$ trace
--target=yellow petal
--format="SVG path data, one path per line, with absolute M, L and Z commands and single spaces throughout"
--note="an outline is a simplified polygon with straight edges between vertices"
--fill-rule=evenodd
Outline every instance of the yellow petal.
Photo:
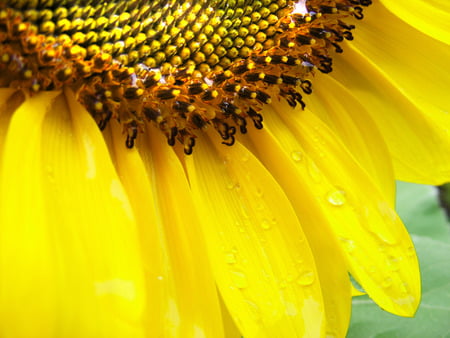
M 351 49 L 357 50 L 363 55 L 412 102 L 427 114 L 432 115 L 439 112 L 448 112 L 450 108 L 450 103 L 447 97 L 447 90 L 450 86 L 450 68 L 447 61 L 450 57 L 450 50 L 449 45 L 433 39 L 417 30 L 399 19 L 378 2 L 374 2 L 368 9 L 364 20 L 359 23 L 355 31 L 355 39 L 343 47 L 345 51 L 341 56 L 352 62 L 352 55 L 346 55 L 346 50 Z M 359 68 L 360 71 L 365 73 L 365 68 Z M 337 65 L 334 69 L 338 69 Z
M 319 337 L 325 333 L 322 295 L 313 256 L 291 204 L 270 174 L 252 154 L 240 144 L 229 147 L 220 144 L 220 139 L 214 135 L 210 135 L 210 139 L 199 137 L 194 154 L 185 159 L 195 204 L 199 212 L 207 239 L 208 248 L 217 282 L 224 300 L 243 336 L 248 337 Z
M 419 0 L 412 1 L 406 0 L 381 0 L 381 3 L 393 13 L 408 24 L 419 30 L 423 33 L 428 35 L 449 45 L 450 45 L 450 2 L 446 0 L 433 0 L 435 1 Z
M 135 222 L 129 203 L 110 160 L 108 152 L 96 125 L 86 111 L 66 101 L 64 96 L 56 92 L 42 92 L 28 99 L 14 112 L 5 141 L 0 194 L 0 266 L 1 274 L 0 305 L 0 335 L 6 337 L 65 337 L 69 336 L 88 337 L 144 337 L 142 313 L 145 307 L 145 288 Z
M 220 301 L 224 326 L 225 337 L 228 338 L 239 338 L 243 336 L 237 327 L 228 309 L 224 303 L 222 298 L 220 298 Z
M 160 132 L 149 128 L 146 135 L 140 135 L 137 146 L 141 148 L 140 154 L 136 148 L 130 149 L 125 147 L 121 126 L 113 120 L 111 126 L 112 131 L 111 146 L 119 174 L 132 203 L 139 227 L 143 256 L 147 258 L 147 276 L 148 302 L 147 313 L 149 332 L 156 337 L 223 337 L 223 328 L 216 288 L 206 255 L 206 249 L 190 194 L 188 183 L 181 164 L 171 148 L 167 146 L 166 140 Z
M 250 146 L 257 156 L 278 182 L 291 202 L 300 221 L 313 253 L 316 263 L 323 295 L 326 315 L 326 331 L 328 336 L 342 337 L 346 335 L 350 318 L 351 302 L 351 294 L 350 283 L 346 261 L 328 222 L 330 221 L 325 218 L 320 203 L 316 200 L 317 191 L 316 187 L 318 183 L 311 179 L 309 167 L 305 164 L 311 161 L 297 142 L 291 143 L 289 147 L 283 147 L 278 141 L 279 136 L 284 139 L 283 144 L 291 142 L 285 133 L 279 132 L 276 137 L 266 128 L 258 131 L 250 129 L 248 135 L 251 140 Z M 268 108 L 264 111 L 265 115 L 276 114 L 272 109 Z M 328 189 L 332 189 L 331 184 Z
M 444 111 L 439 111 L 432 107 L 417 106 L 415 102 L 411 102 L 395 85 L 389 76 L 367 58 L 351 48 L 347 48 L 343 56 L 338 55 L 334 60 L 334 70 L 330 75 L 350 91 L 359 101 L 364 106 L 381 133 L 388 147 L 392 157 L 396 178 L 402 180 L 428 184 L 440 184 L 450 180 L 450 115 Z M 433 83 L 425 85 L 434 87 Z M 354 116 L 360 112 L 353 112 Z M 437 81 L 442 77 L 438 76 Z
M 309 109 L 324 120 L 342 140 L 355 158 L 369 174 L 372 179 L 385 195 L 385 197 L 393 207 L 395 203 L 395 179 L 391 160 L 391 156 L 382 136 L 363 104 L 357 100 L 351 92 L 328 75 L 318 74 L 314 80 L 314 90 L 313 94 L 305 97 L 305 101 Z
M 276 106 L 282 121 L 274 114 L 266 114 L 265 124 L 290 152 L 301 147 L 313 162 L 304 162 L 310 172 L 310 179 L 317 182 L 315 191 L 318 201 L 322 206 L 323 213 L 328 219 L 333 231 L 339 239 L 347 258 L 351 273 L 357 279 L 367 292 L 383 309 L 400 315 L 409 316 L 414 314 L 420 298 L 420 279 L 417 259 L 409 235 L 393 209 L 367 174 L 347 151 L 344 145 L 318 117 L 309 111 L 295 111 L 283 102 Z M 291 140 L 286 142 L 290 133 L 292 134 Z

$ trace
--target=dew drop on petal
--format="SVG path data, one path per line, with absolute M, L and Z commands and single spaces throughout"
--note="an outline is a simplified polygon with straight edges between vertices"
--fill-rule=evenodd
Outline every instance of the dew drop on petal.
M 346 195 L 345 191 L 341 190 L 335 190 L 330 192 L 329 192 L 326 197 L 327 200 L 331 205 L 336 206 L 343 206 L 346 202 Z
M 234 253 L 227 253 L 225 256 L 226 263 L 231 264 L 235 264 L 236 262 L 236 257 Z
M 223 158 L 223 162 L 224 164 L 228 164 L 230 162 L 231 158 L 231 156 L 227 154 L 227 156 L 226 154 Z
M 252 300 L 249 299 L 245 299 L 244 298 L 243 303 L 247 305 L 247 309 L 249 310 L 251 316 L 257 320 L 261 317 L 261 311 L 258 305 Z
M 243 203 L 239 206 L 241 206 L 241 214 L 243 218 L 248 220 L 249 218 L 250 220 L 250 216 L 248 210 L 248 209 Z
M 403 282 L 400 287 L 402 292 L 405 294 L 408 294 L 409 284 L 407 282 Z
M 391 286 L 393 282 L 393 281 L 391 277 L 386 277 L 382 282 L 382 286 L 383 288 L 387 288 Z
M 228 182 L 227 180 L 226 187 L 227 189 L 232 190 L 233 190 L 236 184 L 234 181 L 229 180 Z
M 231 278 L 235 287 L 242 289 L 247 287 L 248 286 L 248 282 L 247 277 L 243 272 L 239 271 L 231 271 Z
M 309 285 L 313 284 L 315 278 L 314 273 L 313 271 L 304 271 L 297 280 L 297 283 L 303 286 L 309 286 Z
M 296 316 L 298 313 L 297 308 L 294 304 L 290 302 L 286 302 L 285 305 L 285 310 L 287 315 L 290 316 Z
M 399 263 L 401 260 L 402 259 L 394 256 L 392 256 L 388 259 L 386 260 L 386 264 L 388 268 L 392 271 L 398 271 L 400 268 Z
M 286 281 L 290 283 L 294 281 L 295 277 L 293 274 L 288 274 L 286 277 Z
M 240 233 L 245 233 L 246 231 L 244 226 L 240 221 L 236 221 L 235 224 L 235 225 Z
M 345 238 L 340 238 L 340 240 L 345 249 L 348 253 L 352 253 L 356 249 L 356 245 L 354 241 L 354 240 L 349 239 Z
M 301 161 L 303 157 L 302 153 L 299 151 L 292 151 L 291 153 L 291 157 L 294 162 L 301 162 Z
M 265 230 L 269 230 L 271 228 L 271 224 L 269 220 L 265 219 L 261 222 L 261 227 Z
M 50 181 L 54 181 L 55 179 L 55 175 L 54 170 L 52 166 L 47 166 L 46 169 L 46 173 L 49 180 Z
M 322 174 L 321 172 L 315 163 L 312 160 L 308 161 L 308 168 L 307 166 L 308 172 L 313 182 L 318 183 L 320 183 L 322 180 Z
M 373 233 L 378 239 L 384 243 L 392 246 L 393 245 L 397 244 L 397 240 L 391 235 L 387 233 L 385 233 L 378 231 L 374 231 Z
M 399 305 L 405 305 L 414 304 L 415 302 L 415 297 L 414 297 L 411 295 L 406 295 L 405 297 L 393 299 L 394 302 Z
M 407 255 L 410 257 L 414 257 L 416 254 L 415 250 L 413 246 L 410 246 L 407 250 Z
M 264 194 L 262 189 L 258 187 L 256 190 L 256 196 L 258 197 L 262 197 Z

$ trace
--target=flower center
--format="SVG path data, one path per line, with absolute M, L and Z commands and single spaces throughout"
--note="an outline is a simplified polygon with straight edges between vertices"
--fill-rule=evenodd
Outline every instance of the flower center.
M 352 39 L 351 30 L 355 27 L 342 21 L 349 17 L 362 18 L 362 7 L 370 4 L 371 0 L 307 0 L 296 4 L 291 0 L 208 0 L 190 1 L 168 0 L 145 1 L 139 0 L 106 2 L 94 0 L 13 0 L 0 3 L 0 87 L 14 87 L 33 92 L 58 89 L 68 85 L 73 88 L 79 100 L 91 114 L 102 130 L 111 118 L 117 119 L 124 127 L 127 147 L 132 147 L 139 132 L 144 131 L 146 122 L 151 122 L 166 135 L 169 144 L 182 143 L 186 154 L 191 154 L 198 131 L 211 126 L 221 135 L 224 144 L 233 145 L 236 131 L 246 134 L 248 121 L 258 128 L 263 128 L 261 110 L 265 104 L 271 104 L 271 97 L 282 97 L 293 107 L 303 104 L 302 93 L 311 94 L 310 76 L 315 69 L 328 74 L 331 70 L 330 51 L 342 52 L 339 42 Z

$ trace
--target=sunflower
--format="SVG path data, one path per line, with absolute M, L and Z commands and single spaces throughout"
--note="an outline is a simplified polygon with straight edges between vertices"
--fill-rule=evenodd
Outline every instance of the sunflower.
M 251 337 L 345 337 L 351 312 L 352 276 L 378 305 L 396 315 L 413 316 L 420 301 L 420 274 L 414 247 L 394 208 L 394 179 L 439 185 L 450 180 L 450 119 L 448 104 L 450 42 L 448 4 L 441 1 L 411 3 L 405 0 L 307 0 L 296 3 L 290 0 L 110 1 L 7 0 L 0 3 L 0 333 L 2 337 Z

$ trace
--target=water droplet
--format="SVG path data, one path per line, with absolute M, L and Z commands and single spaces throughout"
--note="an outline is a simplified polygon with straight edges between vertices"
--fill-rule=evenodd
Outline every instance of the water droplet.
M 51 180 L 51 182 L 55 181 L 55 174 L 53 168 L 54 167 L 48 166 L 47 165 L 46 170 L 47 176 L 50 182 Z
M 299 151 L 292 151 L 291 153 L 291 157 L 294 162 L 301 162 L 302 158 L 303 158 L 303 154 Z
M 403 282 L 402 284 L 401 282 L 400 288 L 402 292 L 402 293 L 407 294 L 409 293 L 409 284 L 407 282 Z
M 286 277 L 286 281 L 290 283 L 294 281 L 295 277 L 293 274 L 288 274 Z
M 235 287 L 242 289 L 247 287 L 248 285 L 248 281 L 246 276 L 243 272 L 237 271 L 231 271 L 231 278 L 233 282 Z
M 248 209 L 243 202 L 242 204 L 241 202 L 241 214 L 244 219 L 250 219 L 250 215 L 249 214 Z
M 305 271 L 307 272 L 303 272 L 299 278 L 297 279 L 297 283 L 303 286 L 307 286 L 312 284 L 314 282 L 315 276 L 314 278 L 314 273 L 311 271 Z
M 399 218 L 396 212 L 391 206 L 390 204 L 385 201 L 384 201 L 377 203 L 378 209 L 378 210 L 383 217 L 387 219 L 387 221 L 397 222 Z
M 261 227 L 265 230 L 267 230 L 271 228 L 271 224 L 269 220 L 265 219 L 261 222 Z
M 396 239 L 392 237 L 392 235 L 386 232 L 386 233 L 381 232 L 378 230 L 377 232 L 376 229 L 373 233 L 379 240 L 386 244 L 390 245 L 394 245 L 398 242 L 397 241 Z
M 328 193 L 326 198 L 329 203 L 334 206 L 341 206 L 345 204 L 346 202 L 346 195 L 345 191 L 341 190 L 335 190 Z
M 236 183 L 234 187 L 235 190 L 240 190 L 241 186 L 240 183 Z
M 347 252 L 350 253 L 354 252 L 355 248 L 356 250 L 356 245 L 354 241 L 350 239 L 344 238 L 340 238 L 340 240 L 344 247 Z
M 399 269 L 400 268 L 398 263 L 401 261 L 401 258 L 396 257 L 394 256 L 390 256 L 386 261 L 386 263 L 388 267 L 391 271 L 398 271 Z
M 407 250 L 407 254 L 409 257 L 413 257 L 417 255 L 416 254 L 415 250 L 413 246 L 410 246 Z
M 389 277 L 385 278 L 382 282 L 382 286 L 383 288 L 387 288 L 391 286 L 393 281 L 391 277 Z
M 263 195 L 264 194 L 262 189 L 258 187 L 256 190 L 256 196 L 258 197 L 262 197 Z
M 226 164 L 231 160 L 231 156 L 227 154 L 228 155 L 225 155 L 223 159 L 223 163 Z
M 231 253 L 227 253 L 225 256 L 226 263 L 231 264 L 235 264 L 236 262 L 236 258 L 235 254 Z
M 258 305 L 253 301 L 249 299 L 245 299 L 244 298 L 243 303 L 247 305 L 246 307 L 250 312 L 251 317 L 255 319 L 256 320 L 260 320 L 261 316 L 261 311 Z
M 320 183 L 322 179 L 322 174 L 321 172 L 315 163 L 311 160 L 309 161 L 308 162 L 308 172 L 314 183 Z
M 238 220 L 236 222 L 235 220 L 235 225 L 238 229 L 239 231 L 243 233 L 244 231 L 245 233 L 245 228 L 243 224 Z
M 235 187 L 235 185 L 236 183 L 232 181 L 228 181 L 226 184 L 226 188 L 230 190 L 234 189 Z
M 296 305 L 290 302 L 286 302 L 285 305 L 285 310 L 287 315 L 290 316 L 296 316 L 298 313 Z
M 414 297 L 411 295 L 406 295 L 405 297 L 393 299 L 394 302 L 399 305 L 411 305 L 415 303 L 416 301 L 415 297 Z

